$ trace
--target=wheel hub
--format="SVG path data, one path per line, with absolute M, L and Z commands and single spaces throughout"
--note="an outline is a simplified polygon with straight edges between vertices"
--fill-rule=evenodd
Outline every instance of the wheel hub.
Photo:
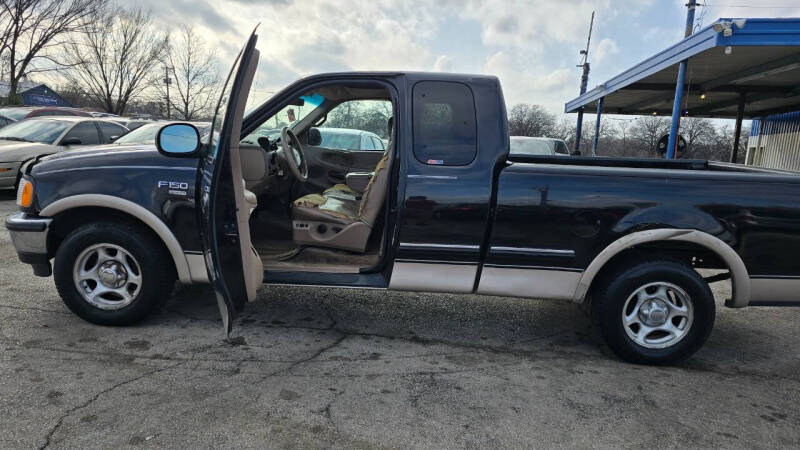
M 669 307 L 666 302 L 658 298 L 652 298 L 646 300 L 641 304 L 638 315 L 640 320 L 646 325 L 650 327 L 657 327 L 663 325 L 667 320 L 669 313 Z
M 123 266 L 116 261 L 106 261 L 99 266 L 97 275 L 99 280 L 104 286 L 115 289 L 122 287 L 127 281 L 127 272 Z

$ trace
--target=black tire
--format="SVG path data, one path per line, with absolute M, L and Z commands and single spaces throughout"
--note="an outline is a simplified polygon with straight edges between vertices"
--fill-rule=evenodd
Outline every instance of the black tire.
M 594 293 L 592 308 L 592 313 L 595 323 L 609 348 L 622 359 L 636 364 L 671 364 L 688 358 L 701 348 L 711 333 L 715 318 L 715 304 L 713 295 L 708 285 L 698 273 L 686 264 L 667 260 L 656 260 L 629 265 L 602 281 Z M 688 295 L 693 313 L 693 318 L 682 338 L 664 348 L 649 348 L 638 343 L 629 335 L 623 322 L 623 309 L 630 298 L 640 289 L 652 283 L 666 283 L 676 286 Z M 638 330 L 634 324 L 630 329 L 634 334 Z M 675 318 L 679 323 L 683 319 Z M 650 345 L 645 339 L 644 345 Z M 630 309 L 625 313 L 630 314 Z
M 63 241 L 56 252 L 54 264 L 54 278 L 57 289 L 66 306 L 77 315 L 87 321 L 95 324 L 119 326 L 132 324 L 140 321 L 156 310 L 171 294 L 176 280 L 175 270 L 171 257 L 162 244 L 149 233 L 129 224 L 113 222 L 98 222 L 81 226 L 68 235 Z M 96 244 L 109 244 L 121 247 L 135 259 L 141 272 L 141 284 L 130 303 L 118 309 L 103 309 L 90 303 L 79 290 L 72 276 L 76 261 L 83 251 Z

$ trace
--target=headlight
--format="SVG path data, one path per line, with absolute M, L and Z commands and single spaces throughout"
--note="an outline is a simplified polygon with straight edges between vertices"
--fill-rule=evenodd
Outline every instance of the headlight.
M 18 206 L 25 208 L 32 206 L 33 196 L 33 191 L 34 187 L 32 182 L 24 178 L 21 178 L 19 183 L 16 202 Z

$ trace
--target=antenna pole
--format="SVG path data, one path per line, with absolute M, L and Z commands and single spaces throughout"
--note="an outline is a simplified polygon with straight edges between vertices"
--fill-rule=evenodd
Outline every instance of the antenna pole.
M 582 73 L 580 89 L 580 95 L 582 95 L 586 92 L 587 88 L 590 66 L 588 59 L 589 49 L 595 13 L 593 10 L 591 17 L 590 26 L 587 41 L 586 48 L 580 52 L 583 57 L 583 62 L 576 67 L 582 67 Z M 578 111 L 576 130 L 576 136 L 574 148 L 575 153 L 579 151 L 582 132 L 582 126 L 584 109 L 582 106 Z

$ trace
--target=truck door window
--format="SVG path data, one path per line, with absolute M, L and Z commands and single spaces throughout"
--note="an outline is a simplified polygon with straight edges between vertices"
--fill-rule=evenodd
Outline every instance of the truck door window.
M 363 131 L 377 134 L 382 137 L 388 138 L 387 121 L 392 115 L 392 104 L 390 100 L 350 100 L 339 104 L 328 112 L 327 119 L 320 127 L 322 135 L 322 147 L 348 150 L 380 150 L 374 144 L 369 135 L 359 133 Z M 361 137 L 348 139 L 346 135 L 358 133 Z
M 476 111 L 473 94 L 467 85 L 452 82 L 425 81 L 415 84 L 413 90 L 413 115 L 414 153 L 417 159 L 425 164 L 455 166 L 466 165 L 473 161 L 477 153 Z

